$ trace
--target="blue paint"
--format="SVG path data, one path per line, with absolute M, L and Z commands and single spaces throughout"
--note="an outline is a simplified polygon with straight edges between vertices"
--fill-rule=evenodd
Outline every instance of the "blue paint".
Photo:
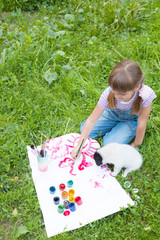
M 51 186 L 49 189 L 50 193 L 53 194 L 55 193 L 56 189 L 54 186 Z
M 71 212 L 72 210 L 72 212 L 76 210 L 76 207 L 74 203 L 72 201 L 70 204 L 69 202 L 69 208 Z

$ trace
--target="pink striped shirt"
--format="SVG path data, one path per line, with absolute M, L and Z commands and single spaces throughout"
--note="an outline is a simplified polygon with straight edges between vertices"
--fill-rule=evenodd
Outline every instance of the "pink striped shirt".
M 148 86 L 143 84 L 141 89 L 136 91 L 134 96 L 133 97 L 129 102 L 122 102 L 117 99 L 116 100 L 116 108 L 120 110 L 127 110 L 131 109 L 133 103 L 139 95 L 142 99 L 142 107 L 146 107 L 152 103 L 152 102 L 156 97 L 156 95 L 152 89 Z M 101 95 L 101 96 L 98 102 L 98 106 L 103 110 L 106 110 L 104 109 L 108 108 L 108 103 L 107 98 L 111 89 L 109 86 Z

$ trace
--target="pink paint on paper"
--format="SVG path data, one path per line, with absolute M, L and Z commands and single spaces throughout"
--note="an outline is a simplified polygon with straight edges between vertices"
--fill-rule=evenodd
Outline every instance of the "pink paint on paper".
M 91 155 L 92 157 L 95 151 L 95 148 L 92 146 L 94 142 L 95 144 L 96 142 L 96 141 L 89 138 L 87 139 L 86 140 L 84 147 L 83 145 L 82 153 L 86 153 L 85 154 L 91 157 Z M 71 148 L 74 148 L 77 144 L 79 140 L 80 135 L 79 137 L 79 135 L 77 136 L 78 135 L 74 136 L 76 135 L 72 135 L 70 136 L 74 139 L 72 140 L 68 139 L 68 143 L 69 141 L 70 145 L 67 145 Z
M 69 147 L 65 144 L 54 148 L 52 151 L 52 153 L 53 159 L 60 158 L 67 156 L 69 153 Z
M 78 134 L 76 135 L 71 135 L 72 139 L 73 140 L 69 139 L 66 140 L 70 143 L 69 144 L 65 144 L 63 141 L 63 138 L 61 137 L 54 138 L 47 141 L 47 145 L 46 148 L 50 151 L 53 158 L 54 159 L 65 157 L 69 154 L 70 148 L 72 149 L 77 145 L 80 136 Z M 96 143 L 96 141 L 89 138 L 86 141 L 84 147 L 83 145 L 82 153 L 83 153 L 92 158 L 95 151 L 95 149 L 92 145 L 94 144 L 92 143 Z M 85 163 L 84 164 L 85 166 Z
M 32 149 L 31 148 L 31 153 L 36 156 L 36 154 L 34 150 Z
M 111 171 L 108 167 L 107 165 L 103 165 L 102 164 L 101 169 L 105 169 L 106 172 L 110 172 Z
M 78 134 L 71 134 L 68 139 L 65 139 L 64 141 L 63 137 L 59 137 L 48 140 L 46 148 L 51 152 L 51 156 L 52 156 L 54 160 L 59 159 L 63 159 L 59 164 L 58 166 L 61 168 L 68 167 L 70 168 L 70 174 L 75 175 L 77 175 L 73 173 L 74 167 L 74 162 L 72 158 L 70 156 L 72 150 L 77 144 L 79 140 L 80 135 Z M 95 149 L 93 146 L 94 144 L 98 144 L 97 143 L 96 141 L 89 138 L 86 141 L 81 153 L 82 155 L 82 160 L 80 164 L 78 165 L 78 169 L 81 171 L 88 167 L 93 166 L 93 163 L 91 162 L 87 162 L 86 160 L 86 156 L 87 156 L 93 159 L 93 155 L 95 151 Z
M 61 168 L 70 167 L 70 174 L 75 175 L 77 175 L 73 173 L 74 167 L 74 160 L 72 158 L 66 157 L 64 160 L 60 161 L 59 165 L 57 165 Z M 81 171 L 85 169 L 85 167 L 89 167 L 93 165 L 91 162 L 86 162 L 86 158 L 84 153 L 82 154 L 83 156 L 83 158 L 81 162 L 78 167 L 79 170 Z
M 51 151 L 51 152 L 53 159 L 55 159 L 65 157 L 69 154 L 69 146 L 63 143 L 62 138 L 63 137 L 57 137 L 59 138 L 54 138 L 48 141 L 47 144 L 46 148 L 50 151 Z
M 99 187 L 103 188 L 103 186 L 101 182 L 96 181 L 92 179 L 90 179 L 89 182 L 93 183 L 94 187 L 94 188 L 98 188 Z
M 73 168 L 74 160 L 68 157 L 66 158 L 62 161 L 61 160 L 58 166 L 61 168 L 70 167 L 70 171 L 69 172 L 70 174 L 75 176 L 76 174 L 73 173 Z
M 96 181 L 95 181 L 94 185 L 95 184 L 94 188 L 100 187 L 103 188 L 102 184 Z
M 79 171 L 84 170 L 85 167 L 89 167 L 93 165 L 91 162 L 86 162 L 86 157 L 84 153 L 82 153 L 83 158 L 81 162 L 78 167 L 79 170 L 81 170 Z
M 47 141 L 47 144 L 46 148 L 50 151 L 54 148 L 61 145 L 62 143 L 62 137 L 56 137 L 58 138 L 54 138 Z

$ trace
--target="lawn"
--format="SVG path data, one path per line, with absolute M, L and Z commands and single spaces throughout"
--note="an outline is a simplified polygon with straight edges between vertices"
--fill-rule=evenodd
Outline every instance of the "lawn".
M 159 175 L 160 169 L 159 165 L 160 153 L 160 81 L 160 15 L 159 0 L 142 0 L 100 1 L 90 0 L 82 1 L 75 0 L 71 1 L 57 1 L 50 6 L 41 5 L 37 11 L 23 11 L 19 8 L 14 11 L 4 10 L 1 6 L 0 21 L 0 84 L 1 88 L 0 121 L 1 136 L 0 157 L 0 239 L 12 240 L 16 239 L 41 240 L 47 239 L 45 228 L 30 169 L 26 146 L 33 144 L 30 134 L 31 130 L 36 141 L 40 142 L 41 130 L 46 134 L 49 129 L 49 137 L 51 138 L 74 132 L 79 132 L 80 123 L 89 116 L 103 91 L 107 86 L 107 79 L 110 72 L 117 62 L 127 58 L 139 63 L 145 75 L 145 83 L 155 91 L 157 97 L 154 101 L 143 143 L 138 149 L 143 156 L 144 161 L 141 169 L 130 174 L 125 179 L 119 174 L 117 178 L 123 188 L 125 181 L 131 182 L 131 187 L 125 189 L 137 204 L 134 206 L 70 232 L 63 233 L 51 238 L 55 240 L 70 239 L 99 240 L 103 239 L 116 240 L 125 239 L 129 240 L 138 239 L 160 239 L 159 225 L 160 205 L 160 179 Z M 133 193 L 135 188 L 139 190 L 137 194 Z M 103 139 L 98 139 L 100 145 Z

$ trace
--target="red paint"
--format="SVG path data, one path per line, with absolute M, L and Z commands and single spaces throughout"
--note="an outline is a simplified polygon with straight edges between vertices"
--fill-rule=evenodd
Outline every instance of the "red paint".
M 82 200 L 80 196 L 77 196 L 75 199 L 75 203 L 76 201 L 77 205 L 81 205 L 82 204 Z
M 65 216 L 69 216 L 70 215 L 70 211 L 64 211 L 63 215 Z
M 63 184 L 63 183 L 59 185 L 59 189 L 62 191 L 64 191 L 65 187 L 66 187 L 65 184 Z

